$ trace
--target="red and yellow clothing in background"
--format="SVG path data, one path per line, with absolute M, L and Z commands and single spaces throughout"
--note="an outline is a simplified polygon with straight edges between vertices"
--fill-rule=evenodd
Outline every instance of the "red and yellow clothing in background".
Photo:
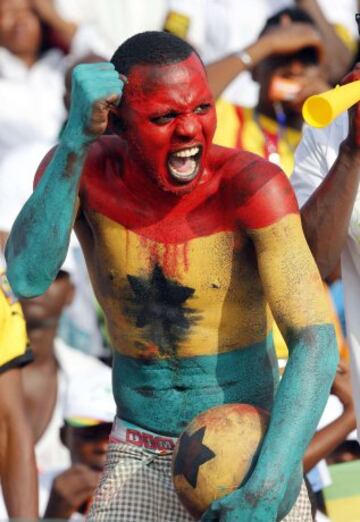
M 294 165 L 294 152 L 301 138 L 301 132 L 290 128 L 285 128 L 281 129 L 277 122 L 265 116 L 256 114 L 254 109 L 241 107 L 235 105 L 223 99 L 219 99 L 216 103 L 216 107 L 218 122 L 214 142 L 219 145 L 234 148 L 238 148 L 252 152 L 272 161 L 278 154 L 280 162 L 275 161 L 284 171 L 289 177 L 292 173 Z
M 7 280 L 5 273 L 0 271 L 0 373 L 8 369 L 14 368 L 25 365 L 32 360 L 32 356 L 28 346 L 25 322 L 20 304 L 14 295 Z

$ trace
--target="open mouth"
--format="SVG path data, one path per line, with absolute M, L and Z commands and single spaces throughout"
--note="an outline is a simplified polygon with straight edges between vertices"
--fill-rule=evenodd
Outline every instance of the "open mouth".
M 170 154 L 168 160 L 168 169 L 172 177 L 176 179 L 177 182 L 186 183 L 194 179 L 198 173 L 202 149 L 200 146 L 191 147 L 185 148 Z

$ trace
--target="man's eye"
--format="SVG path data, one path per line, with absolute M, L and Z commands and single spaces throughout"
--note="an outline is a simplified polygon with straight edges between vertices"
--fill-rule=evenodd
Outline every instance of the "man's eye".
M 194 109 L 194 113 L 199 114 L 203 114 L 207 112 L 211 107 L 211 104 L 209 103 L 205 103 L 207 104 L 202 104 L 198 106 Z
M 151 121 L 157 125 L 163 125 L 170 122 L 172 120 L 177 116 L 177 113 L 175 112 L 169 112 L 165 114 L 160 116 L 153 117 L 152 116 Z

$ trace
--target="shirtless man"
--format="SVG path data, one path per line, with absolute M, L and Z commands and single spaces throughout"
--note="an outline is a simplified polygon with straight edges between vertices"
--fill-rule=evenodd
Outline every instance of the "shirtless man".
M 114 393 L 118 409 L 104 477 L 99 487 L 89 520 L 159 521 L 192 520 L 175 496 L 171 483 L 170 457 L 154 444 L 154 434 L 160 434 L 163 445 L 169 447 L 188 422 L 200 412 L 222 403 L 245 402 L 271 410 L 271 419 L 255 469 L 244 487 L 214 503 L 202 519 L 206 520 L 271 522 L 282 519 L 296 502 L 301 486 L 301 461 L 326 402 L 337 365 L 337 349 L 318 273 L 303 236 L 295 197 L 282 170 L 253 154 L 211 145 L 216 123 L 213 98 L 203 65 L 191 46 L 167 33 L 138 34 L 121 45 L 112 58 L 112 64 L 79 65 L 74 71 L 70 117 L 57 149 L 45 159 L 37 174 L 37 187 L 17 219 L 7 246 L 8 275 L 17 294 L 28 297 L 45 292 L 65 257 L 73 221 L 83 249 L 97 298 L 104 309 L 114 350 Z M 291 355 L 280 385 L 272 340 L 270 308 L 286 340 Z M 287 520 L 312 521 L 308 508 L 297 501 Z M 144 448 L 139 448 L 139 438 L 133 440 L 130 434 L 142 432 Z M 109 120 L 115 135 L 102 137 Z M 118 73 L 128 76 L 125 85 Z M 121 105 L 117 103 L 124 87 Z

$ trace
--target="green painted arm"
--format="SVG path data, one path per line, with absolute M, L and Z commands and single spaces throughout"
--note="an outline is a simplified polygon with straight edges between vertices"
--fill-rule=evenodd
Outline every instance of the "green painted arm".
M 274 522 L 282 519 L 291 508 L 298 495 L 302 478 L 302 461 L 304 453 L 315 431 L 328 397 L 338 364 L 338 352 L 335 335 L 325 297 L 321 279 L 302 234 L 299 215 L 292 214 L 271 226 L 251 232 L 256 249 L 259 271 L 270 307 L 289 348 L 289 360 L 275 396 L 269 424 L 254 470 L 246 484 L 230 495 L 214 503 L 202 519 L 207 522 L 219 519 L 223 522 Z
M 9 281 L 15 293 L 22 297 L 31 297 L 42 294 L 49 286 L 56 276 L 66 255 L 77 205 L 77 196 L 80 179 L 88 147 L 106 128 L 110 104 L 118 100 L 121 95 L 123 84 L 112 64 L 106 62 L 87 65 L 79 65 L 73 71 L 72 103 L 68 121 L 60 142 L 52 158 L 34 192 L 25 205 L 16 220 L 7 243 L 6 254 Z

